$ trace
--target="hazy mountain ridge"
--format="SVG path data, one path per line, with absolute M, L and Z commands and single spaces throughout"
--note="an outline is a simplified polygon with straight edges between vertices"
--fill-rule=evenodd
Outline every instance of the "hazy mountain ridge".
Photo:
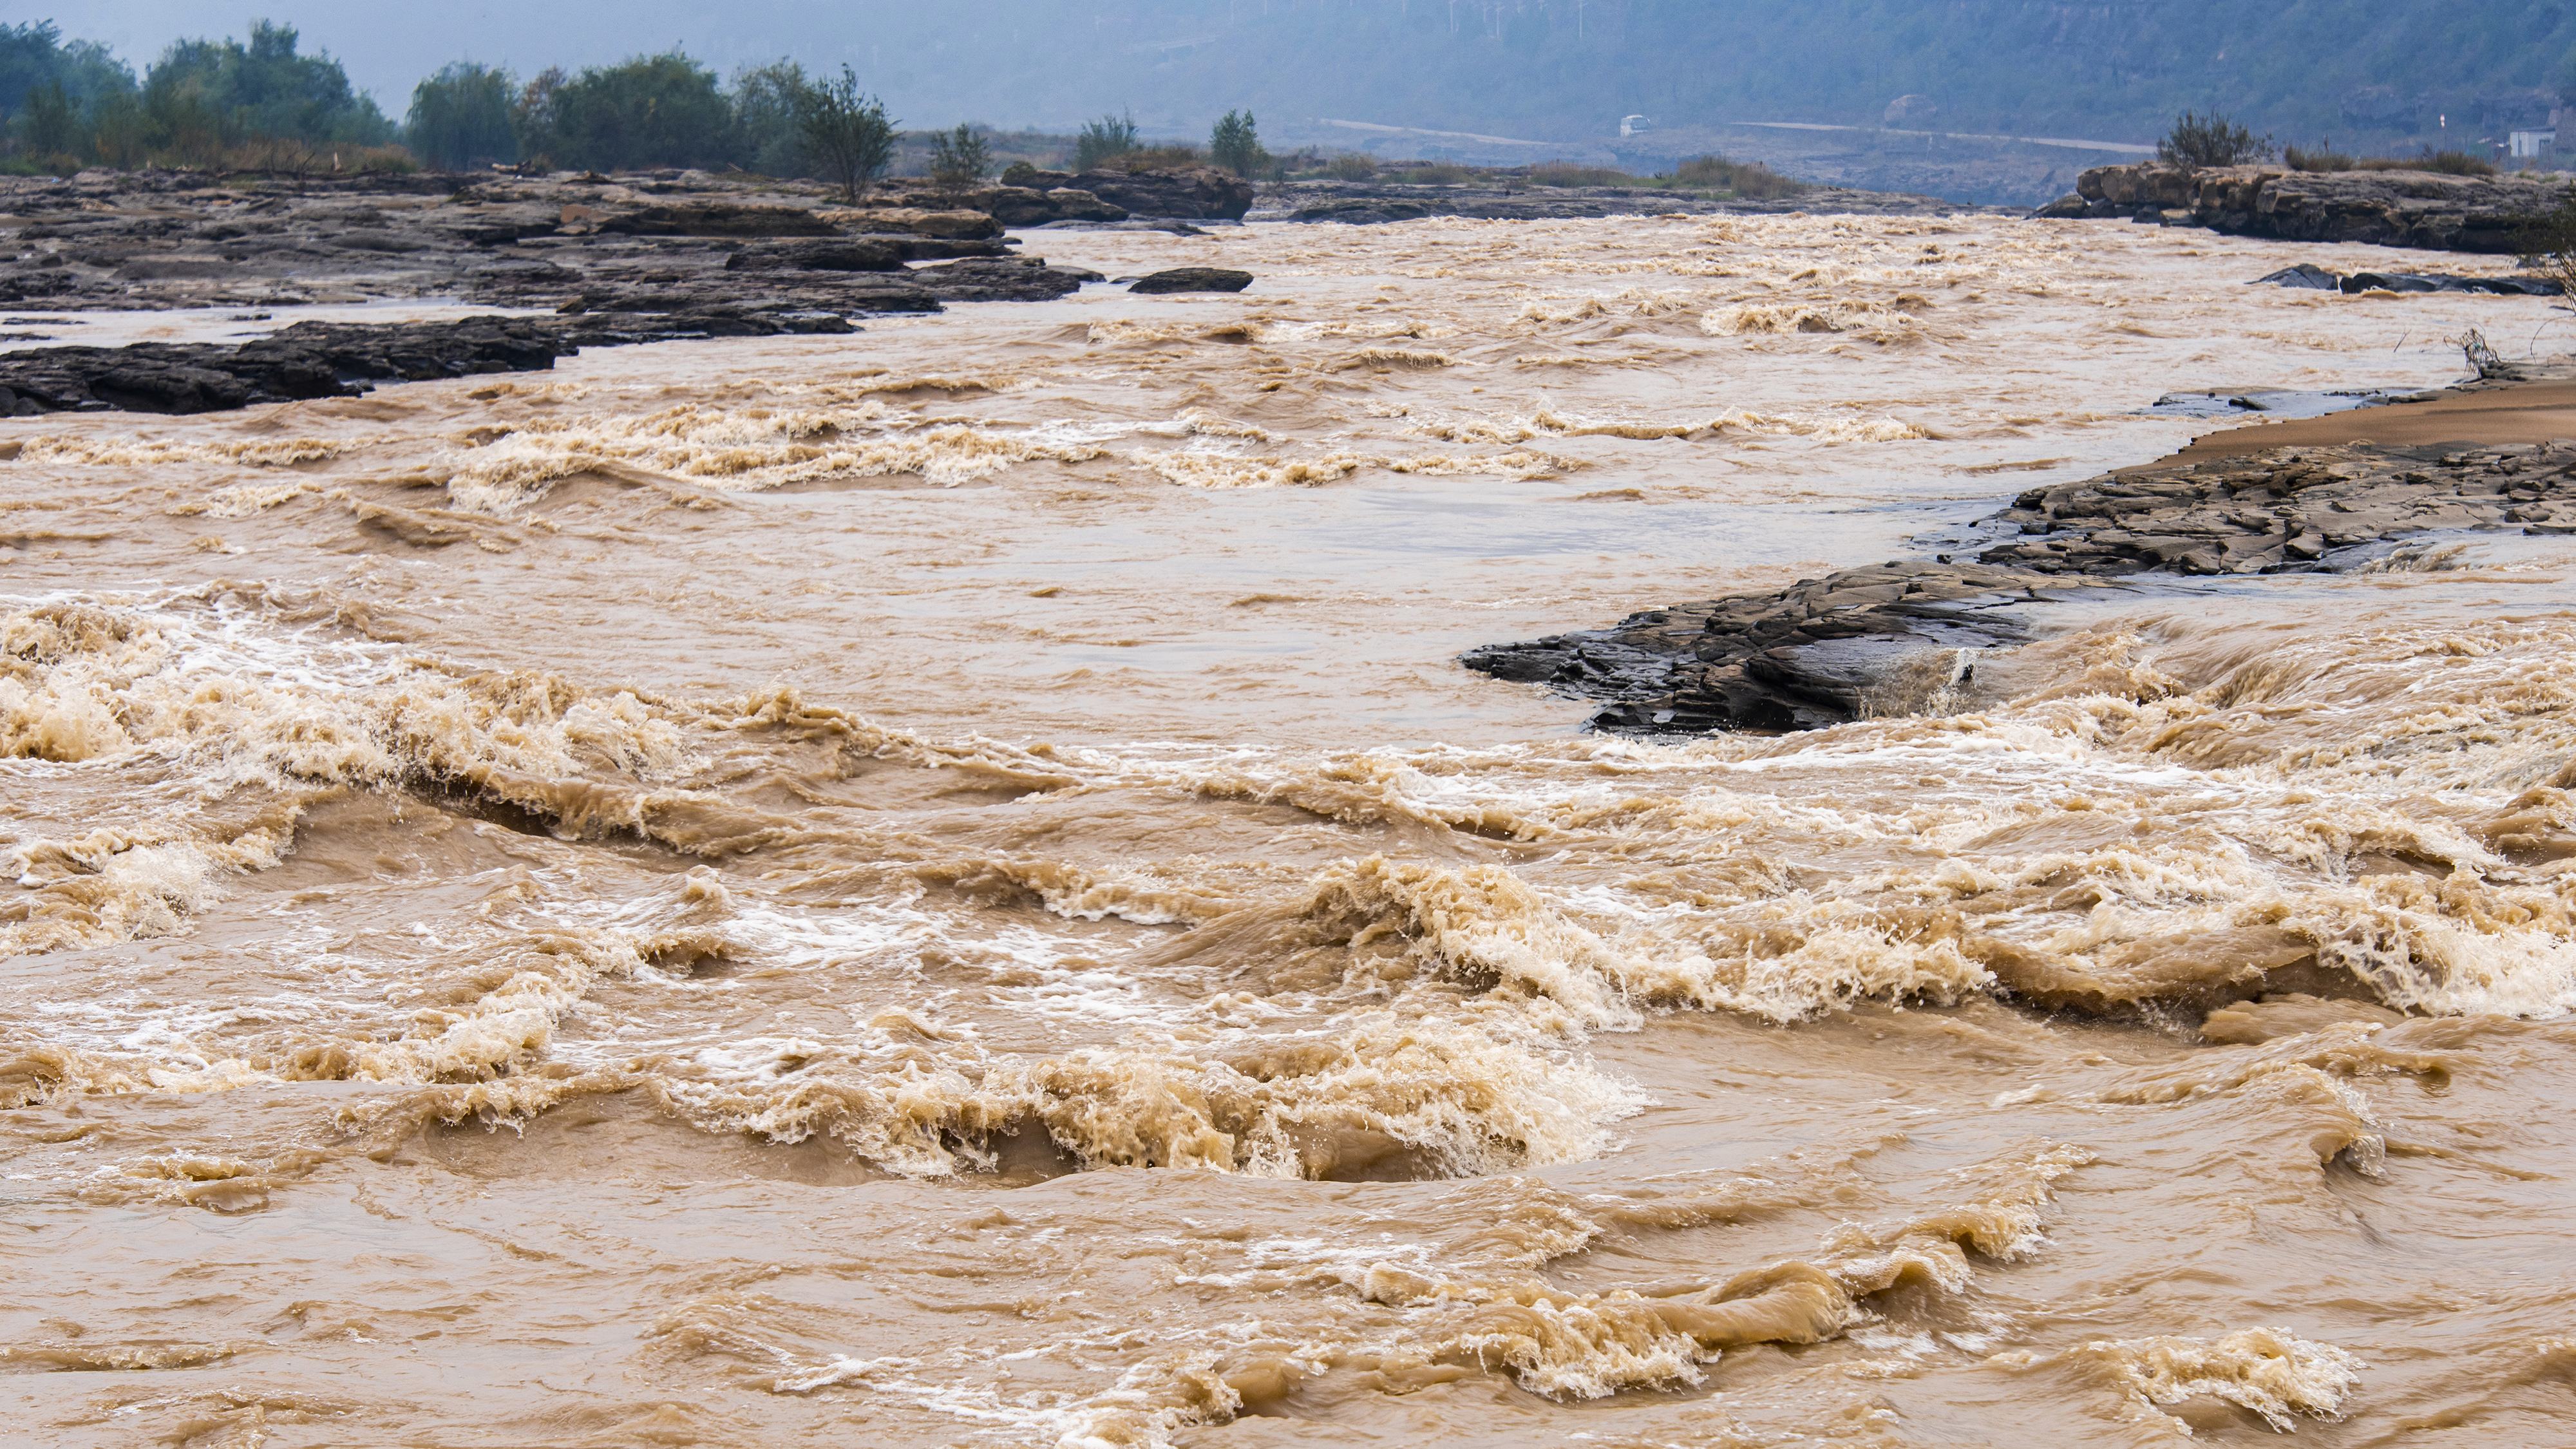
M 1273 125 L 1336 117 L 1568 142 L 1614 135 L 1621 116 L 1644 113 L 1666 127 L 1774 119 L 1876 125 L 1899 96 L 1925 97 L 1906 123 L 1937 129 L 2150 140 L 2177 109 L 2218 107 L 2287 139 L 2373 140 L 2420 136 L 2457 141 L 2546 114 L 2558 89 L 2576 85 L 2576 8 L 2560 1 L 2312 0 L 2255 8 L 2218 0 L 1717 0 L 994 0 L 973 8 L 861 3 L 824 14 L 780 0 L 749 0 L 717 10 L 680 0 L 643 0 L 606 18 L 582 5 L 530 3 L 484 27 L 463 14 L 367 13 L 300 0 L 244 7 L 242 18 L 156 0 L 103 0 L 58 17 L 70 38 L 106 39 L 139 66 L 173 38 L 243 30 L 254 11 L 301 27 L 311 47 L 336 53 L 391 114 L 403 110 L 411 82 L 449 58 L 504 63 L 524 73 L 610 60 L 676 43 L 726 71 L 787 55 L 819 67 L 850 63 L 907 123 L 1069 126 L 1104 109 L 1132 108 L 1149 129 L 1194 136 L 1226 108 L 1249 104 Z

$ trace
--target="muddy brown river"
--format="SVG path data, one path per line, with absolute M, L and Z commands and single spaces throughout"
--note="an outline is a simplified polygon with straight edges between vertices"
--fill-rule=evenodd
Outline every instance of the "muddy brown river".
M 6 1439 L 40 1445 L 1756 1446 L 2549 1444 L 2576 1410 L 2576 1026 L 2576 546 L 2553 536 L 2438 540 L 2364 573 L 2137 586 L 2081 608 L 1926 711 L 1804 735 L 1647 743 L 1580 733 L 1588 706 L 1458 669 L 1458 651 L 1917 551 L 2025 488 L 2160 456 L 2214 425 L 2140 410 L 2178 388 L 2429 388 L 2455 379 L 2468 326 L 2512 352 L 2566 338 L 2541 298 L 2326 295 L 2243 284 L 2289 262 L 2459 269 L 2462 261 L 2107 224 L 1801 217 L 1037 235 L 1028 250 L 1117 276 L 1194 263 L 1256 272 L 1247 294 L 977 305 L 834 337 L 635 346 L 559 367 L 190 420 L 93 413 L 9 422 L 0 446 L 0 1323 Z M 170 315 L 120 329 L 221 333 L 222 319 Z

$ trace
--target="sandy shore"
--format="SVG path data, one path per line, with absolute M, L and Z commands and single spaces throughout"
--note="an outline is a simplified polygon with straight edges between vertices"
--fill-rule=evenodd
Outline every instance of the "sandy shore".
M 2195 441 L 2163 463 L 2190 462 L 2288 447 L 2367 445 L 2390 448 L 2453 445 L 2493 447 L 2535 444 L 2576 438 L 2576 379 L 2558 378 L 2534 382 L 2474 384 L 2446 391 L 2433 400 L 2352 411 L 2313 418 L 2231 427 Z

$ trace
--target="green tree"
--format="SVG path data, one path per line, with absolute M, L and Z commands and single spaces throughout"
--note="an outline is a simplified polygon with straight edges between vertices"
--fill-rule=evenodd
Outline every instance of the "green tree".
M 771 176 L 805 176 L 813 172 L 801 121 L 810 105 L 814 84 L 799 64 L 785 59 L 737 73 L 730 91 L 743 162 L 753 172 Z
M 1254 115 L 1249 110 L 1230 110 L 1215 124 L 1210 141 L 1210 158 L 1216 165 L 1248 179 L 1266 170 L 1269 157 L 1259 141 Z
M 153 125 L 138 95 L 130 92 L 103 96 L 92 109 L 90 154 L 102 163 L 120 169 L 132 169 L 145 163 L 154 139 Z
M 405 126 L 406 140 L 413 152 L 429 165 L 449 169 L 463 169 L 480 164 L 520 159 L 512 103 L 518 85 L 507 71 L 468 62 L 452 62 L 419 83 L 414 90 Z
M 1076 139 L 1074 164 L 1077 171 L 1088 171 L 1111 159 L 1135 151 L 1139 145 L 1139 131 L 1133 116 L 1129 113 L 1115 116 L 1105 114 L 1085 124 Z
M 732 108 L 718 87 L 716 73 L 675 51 L 588 69 L 567 79 L 557 70 L 541 75 L 522 96 L 520 145 L 526 154 L 547 154 L 557 163 L 603 171 L 668 166 L 716 166 L 730 160 L 736 148 Z
M 881 174 L 894 156 L 895 130 L 880 99 L 860 93 L 853 71 L 845 65 L 839 79 L 812 86 L 802 99 L 801 133 L 809 153 L 827 178 L 840 182 L 846 199 L 855 203 L 861 189 Z
M 299 32 L 263 21 L 253 24 L 249 41 L 181 40 L 150 68 L 143 85 L 144 107 L 156 126 L 165 129 L 165 143 L 195 158 L 209 147 L 250 136 L 291 138 L 312 143 L 380 144 L 392 140 L 394 128 L 371 99 L 355 91 L 340 64 L 326 55 L 299 54 Z
M 63 81 L 51 80 L 29 95 L 21 115 L 23 135 L 31 150 L 43 158 L 75 154 L 83 139 L 79 114 Z
M 952 130 L 934 135 L 929 166 L 930 176 L 942 189 L 962 192 L 978 183 L 991 169 L 989 146 L 985 139 L 966 123 L 961 123 Z

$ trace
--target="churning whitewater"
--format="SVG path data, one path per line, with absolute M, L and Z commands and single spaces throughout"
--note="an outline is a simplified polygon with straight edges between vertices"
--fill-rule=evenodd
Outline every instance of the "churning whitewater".
M 2213 425 L 2148 406 L 2184 388 L 2425 389 L 2455 379 L 2465 329 L 2519 338 L 2550 319 L 2544 299 L 2245 288 L 2290 260 L 2388 268 L 2390 255 L 2081 224 L 1801 216 L 1047 234 L 1050 259 L 1111 274 L 1225 264 L 1261 278 L 1241 297 L 1081 296 L 873 322 L 859 335 L 666 344 L 585 355 L 541 376 L 465 379 L 189 420 L 83 413 L 18 421 L 0 445 L 0 1143 L 0 1385 L 40 1442 L 275 1446 L 405 1442 L 1070 1446 L 1985 1444 L 2539 1444 L 2576 1404 L 2576 1137 L 2556 1108 L 2576 1082 L 2576 540 L 2496 535 L 2429 541 L 2360 572 L 2111 587 L 1899 710 L 1815 733 L 1652 743 L 1579 732 L 1586 705 L 1458 669 L 1460 650 L 1925 550 L 2024 489 L 2154 458 Z

